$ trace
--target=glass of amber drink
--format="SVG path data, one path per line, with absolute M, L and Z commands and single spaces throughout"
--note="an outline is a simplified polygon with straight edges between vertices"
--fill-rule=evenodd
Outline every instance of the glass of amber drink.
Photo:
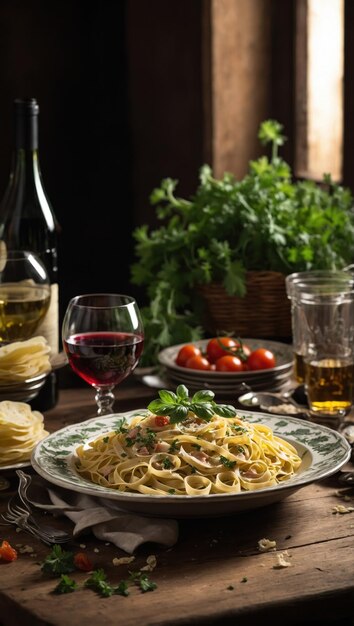
M 316 290 L 303 291 L 299 297 L 298 304 L 301 310 L 302 329 L 304 342 L 303 351 L 305 385 L 311 416 L 315 420 L 333 427 L 337 429 L 353 405 L 354 375 L 354 290 L 340 285 L 331 284 Z
M 301 293 L 311 293 L 319 295 L 322 293 L 327 293 L 329 288 L 333 292 L 351 291 L 354 287 L 354 275 L 349 272 L 342 270 L 314 270 L 294 273 L 286 277 L 286 285 L 287 295 L 291 302 L 292 339 L 294 354 L 294 376 L 297 382 L 301 384 L 305 382 L 305 361 L 304 357 L 306 350 L 306 318 L 304 318 L 304 309 L 305 303 L 301 303 Z

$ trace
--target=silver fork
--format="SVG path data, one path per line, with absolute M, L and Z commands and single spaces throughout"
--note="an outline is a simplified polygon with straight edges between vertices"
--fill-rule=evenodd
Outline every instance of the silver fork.
M 48 545 L 58 543 L 67 543 L 72 537 L 66 532 L 51 526 L 45 525 L 36 521 L 29 503 L 25 501 L 19 491 L 19 493 L 11 497 L 8 503 L 7 512 L 1 516 L 5 524 L 13 524 L 35 536 Z
M 24 507 L 16 503 L 16 500 L 10 499 L 8 506 L 8 511 L 4 515 L 6 516 L 7 520 L 30 532 L 35 536 L 36 536 L 46 543 L 66 543 L 71 539 L 70 535 L 64 531 L 42 523 L 39 524 L 28 507 Z

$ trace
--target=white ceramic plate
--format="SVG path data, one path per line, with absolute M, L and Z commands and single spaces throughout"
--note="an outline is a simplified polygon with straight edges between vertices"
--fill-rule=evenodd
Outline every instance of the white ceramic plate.
M 96 418 L 68 426 L 48 436 L 37 445 L 32 454 L 32 465 L 39 474 L 51 483 L 70 490 L 113 500 L 121 508 L 149 516 L 172 517 L 176 518 L 231 515 L 240 511 L 271 504 L 286 497 L 295 491 L 315 481 L 328 477 L 340 469 L 349 460 L 351 449 L 344 437 L 334 430 L 290 416 L 272 415 L 241 410 L 237 413 L 253 423 L 265 423 L 278 435 L 288 440 L 294 444 L 302 458 L 301 468 L 293 478 L 277 486 L 257 491 L 247 491 L 234 494 L 213 494 L 205 496 L 148 495 L 136 493 L 121 492 L 97 485 L 85 479 L 78 474 L 75 467 L 75 450 L 79 444 L 95 439 L 99 435 L 115 429 L 122 418 L 128 419 L 137 414 L 141 415 L 146 413 L 146 409 Z

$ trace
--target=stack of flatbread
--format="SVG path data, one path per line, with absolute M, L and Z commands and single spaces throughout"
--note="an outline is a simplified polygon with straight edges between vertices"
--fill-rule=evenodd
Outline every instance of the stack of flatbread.
M 32 378 L 51 372 L 51 367 L 49 355 L 50 353 L 50 348 L 45 338 L 40 335 L 24 341 L 14 342 L 1 347 L 0 350 L 0 386 L 16 383 L 20 383 Z
M 0 402 L 0 467 L 29 460 L 33 449 L 38 442 L 49 434 L 44 428 L 44 424 L 43 415 L 37 411 L 32 411 L 30 405 L 20 402 L 6 400 Z

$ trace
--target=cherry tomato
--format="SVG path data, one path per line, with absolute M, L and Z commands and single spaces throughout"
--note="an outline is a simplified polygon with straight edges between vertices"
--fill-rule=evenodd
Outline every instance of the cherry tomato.
M 93 571 L 93 566 L 90 560 L 86 554 L 82 552 L 80 552 L 74 555 L 74 564 L 76 568 L 82 571 L 89 572 L 89 571 Z
M 217 360 L 215 365 L 216 371 L 223 371 L 238 372 L 243 371 L 243 364 L 240 358 L 236 356 L 229 355 L 225 355 Z
M 193 344 L 187 344 L 180 348 L 180 349 L 177 355 L 176 360 L 176 364 L 183 367 L 186 366 L 187 361 L 193 356 L 197 356 L 201 354 L 201 350 L 196 346 Z
M 263 348 L 259 348 L 251 352 L 247 360 L 247 364 L 250 370 L 258 370 L 267 369 L 275 367 L 276 361 L 274 354 L 269 350 Z
M 210 370 L 211 368 L 210 361 L 209 363 L 208 359 L 201 354 L 193 356 L 186 362 L 186 363 L 185 367 L 192 369 L 205 370 Z
M 0 560 L 5 560 L 3 561 L 9 562 L 13 561 L 17 559 L 17 551 L 5 540 L 3 540 L 1 545 L 0 548 Z
M 251 354 L 251 349 L 247 345 L 242 343 L 242 349 L 240 344 L 237 344 L 239 349 L 241 348 L 246 358 L 247 357 Z
M 169 424 L 169 417 L 159 415 L 155 417 L 155 425 L 158 427 L 163 427 Z
M 230 354 L 230 349 L 237 347 L 237 342 L 230 337 L 217 337 L 209 340 L 206 349 L 207 356 L 210 363 L 216 363 L 217 360 L 223 356 Z

